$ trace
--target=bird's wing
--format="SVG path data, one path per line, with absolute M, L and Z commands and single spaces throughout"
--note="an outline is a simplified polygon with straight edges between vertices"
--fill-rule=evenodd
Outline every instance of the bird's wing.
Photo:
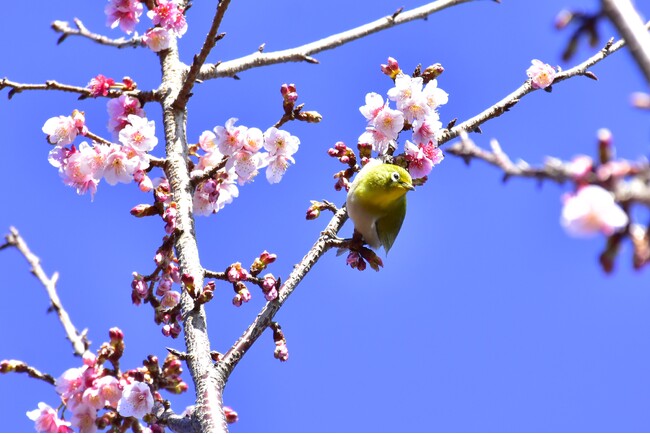
M 392 246 L 401 228 L 406 212 L 406 195 L 397 200 L 386 215 L 380 218 L 376 222 L 376 229 L 381 243 L 384 247 L 387 255 Z

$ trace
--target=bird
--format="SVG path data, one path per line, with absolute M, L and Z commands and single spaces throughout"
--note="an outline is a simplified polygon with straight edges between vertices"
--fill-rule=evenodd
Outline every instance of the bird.
M 360 171 L 353 181 L 347 194 L 346 203 L 348 214 L 354 224 L 356 232 L 360 233 L 367 244 L 374 248 L 384 247 L 386 255 L 392 247 L 404 220 L 407 206 L 406 197 L 406 192 L 414 190 L 412 178 L 404 168 L 393 164 L 384 163 L 377 159 L 371 159 Z

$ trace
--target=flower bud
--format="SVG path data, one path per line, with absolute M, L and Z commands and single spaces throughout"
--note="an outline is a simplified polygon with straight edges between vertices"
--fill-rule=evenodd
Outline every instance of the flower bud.
M 392 79 L 394 80 L 397 75 L 402 71 L 399 67 L 397 60 L 391 57 L 389 57 L 387 61 L 387 64 L 381 64 L 381 71 Z

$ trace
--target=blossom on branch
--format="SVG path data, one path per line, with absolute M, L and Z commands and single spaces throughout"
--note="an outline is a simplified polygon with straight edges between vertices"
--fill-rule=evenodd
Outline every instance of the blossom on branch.
M 532 66 L 529 67 L 526 72 L 528 76 L 532 81 L 532 86 L 536 89 L 543 89 L 549 86 L 553 83 L 555 76 L 556 72 L 554 68 L 549 65 L 544 63 L 537 59 L 532 59 Z
M 123 390 L 122 396 L 118 402 L 117 406 L 117 410 L 120 415 L 124 417 L 132 417 L 141 418 L 152 411 L 154 400 L 149 385 L 146 383 L 136 381 L 125 386 Z
M 143 36 L 143 40 L 149 49 L 156 53 L 169 48 L 172 42 L 175 38 L 173 34 L 169 30 L 159 27 L 155 27 L 148 30 Z
M 574 194 L 567 195 L 564 199 L 564 204 L 561 217 L 561 224 L 570 235 L 581 237 L 588 237 L 600 233 L 609 236 L 627 226 L 629 219 L 624 210 L 616 203 L 612 194 L 600 186 L 588 185 L 581 188 Z
M 71 423 L 57 417 L 57 412 L 47 404 L 40 402 L 37 409 L 27 412 L 27 417 L 35 422 L 35 430 L 40 433 L 70 433 L 74 431 L 70 428 Z
M 109 2 L 105 7 L 104 11 L 107 16 L 107 26 L 113 29 L 119 26 L 121 30 L 129 34 L 133 32 L 143 12 L 143 5 L 140 0 L 109 0 Z

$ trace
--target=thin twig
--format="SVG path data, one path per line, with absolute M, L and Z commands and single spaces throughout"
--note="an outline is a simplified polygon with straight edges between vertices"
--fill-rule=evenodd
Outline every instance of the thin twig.
M 472 118 L 445 131 L 438 140 L 438 144 L 441 145 L 458 136 L 462 131 L 471 132 L 482 124 L 491 119 L 501 115 L 518 103 L 523 96 L 539 89 L 534 89 L 529 79 L 524 84 L 501 100 L 487 109 Z M 561 72 L 557 74 L 553 83 L 555 84 L 576 76 L 585 76 L 593 79 L 597 77 L 587 70 L 611 54 L 619 50 L 625 45 L 625 41 L 621 39 L 613 44 L 610 40 L 606 46 L 597 53 L 583 62 L 570 69 Z M 646 24 L 646 28 L 650 27 L 650 22 Z
M 192 89 L 199 73 L 209 54 L 216 44 L 217 40 L 221 38 L 217 34 L 217 33 L 230 2 L 230 0 L 219 0 L 213 21 L 204 43 L 198 55 L 194 56 L 193 62 L 186 76 L 185 80 L 174 104 L 176 108 L 181 109 L 185 107 L 190 97 Z
M 70 85 L 59 83 L 54 80 L 49 80 L 42 84 L 38 84 L 20 83 L 12 81 L 6 78 L 0 79 L 0 90 L 6 88 L 10 88 L 8 97 L 11 98 L 16 94 L 23 91 L 36 90 L 54 90 L 79 94 L 81 99 L 93 97 L 91 90 L 89 88 Z M 110 89 L 105 97 L 110 98 L 116 98 L 124 94 L 137 98 L 143 103 L 153 101 L 157 99 L 157 94 L 153 91 L 143 91 L 135 90 L 126 92 L 119 89 Z
M 348 218 L 346 208 L 342 207 L 332 218 L 316 242 L 291 273 L 278 292 L 278 298 L 267 303 L 250 326 L 218 363 L 216 367 L 221 377 L 227 379 L 237 364 L 263 332 L 271 323 L 275 315 L 309 271 L 324 254 L 335 245 L 337 240 L 336 235 Z
M 16 372 L 17 373 L 27 373 L 29 377 L 41 380 L 47 382 L 48 384 L 55 385 L 55 380 L 53 376 L 47 373 L 43 373 L 37 369 L 31 366 L 24 362 L 17 360 L 2 360 L 0 363 L 0 373 Z
M 61 43 L 69 36 L 79 36 L 84 37 L 102 45 L 112 46 L 117 48 L 132 47 L 145 46 L 145 45 L 141 36 L 136 36 L 129 39 L 122 38 L 114 39 L 109 38 L 103 35 L 91 32 L 87 29 L 79 19 L 75 18 L 74 22 L 77 28 L 71 27 L 69 23 L 64 21 L 54 21 L 51 26 L 53 30 L 62 34 L 57 43 Z
M 430 15 L 446 8 L 471 1 L 472 0 L 439 0 L 410 10 L 389 15 L 375 21 L 344 32 L 338 33 L 317 41 L 294 48 L 272 52 L 261 52 L 257 50 L 252 54 L 236 59 L 216 64 L 207 64 L 202 67 L 198 78 L 202 80 L 220 77 L 233 77 L 238 73 L 252 68 L 279 63 L 298 62 L 319 63 L 310 55 L 334 48 L 394 26 L 418 19 L 424 19 Z
M 43 285 L 47 291 L 52 307 L 56 312 L 69 340 L 72 344 L 75 355 L 82 356 L 89 347 L 89 342 L 86 336 L 85 332 L 79 333 L 72 323 L 71 319 L 63 307 L 56 291 L 56 285 L 59 273 L 55 272 L 50 279 L 40 265 L 40 259 L 31 252 L 23 239 L 15 228 L 10 227 L 10 234 L 6 236 L 7 243 L 17 248 L 32 267 L 31 271 Z

